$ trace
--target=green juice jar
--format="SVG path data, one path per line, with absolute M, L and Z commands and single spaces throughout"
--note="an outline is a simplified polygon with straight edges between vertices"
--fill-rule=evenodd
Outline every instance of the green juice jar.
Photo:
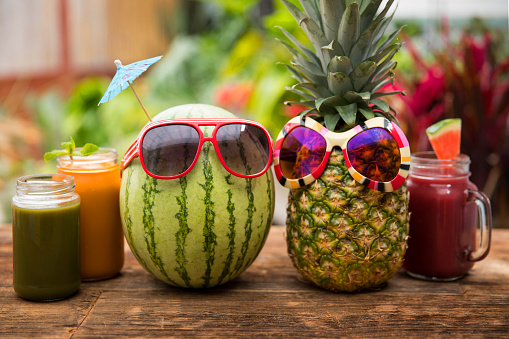
M 13 286 L 16 293 L 26 299 L 38 301 L 49 301 L 62 299 L 74 293 L 79 289 L 81 280 L 80 273 L 80 244 L 79 240 L 80 198 L 74 191 L 75 186 L 73 176 L 58 174 L 52 175 L 32 175 L 21 177 L 17 180 L 17 189 L 12 201 L 13 268 Z

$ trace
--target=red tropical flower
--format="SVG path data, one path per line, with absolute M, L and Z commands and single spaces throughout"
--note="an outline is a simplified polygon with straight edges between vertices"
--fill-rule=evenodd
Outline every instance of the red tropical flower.
M 249 82 L 231 82 L 220 85 L 217 89 L 214 97 L 216 105 L 234 113 L 242 113 L 245 109 L 252 95 L 254 89 L 254 85 Z

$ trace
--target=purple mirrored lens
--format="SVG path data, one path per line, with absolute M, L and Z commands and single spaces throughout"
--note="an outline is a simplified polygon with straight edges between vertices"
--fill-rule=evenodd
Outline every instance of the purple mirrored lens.
M 388 182 L 394 179 L 398 174 L 401 162 L 400 151 L 397 142 L 388 131 L 382 128 L 371 128 L 360 133 L 353 137 L 348 143 L 347 150 L 349 160 L 353 168 L 362 175 L 369 179 L 380 182 Z
M 198 152 L 199 142 L 199 134 L 197 130 L 191 126 L 185 125 L 164 125 L 150 129 L 145 135 L 142 141 L 142 152 L 143 160 L 148 171 L 153 174 L 159 176 L 174 176 L 185 172 L 192 164 Z
M 260 128 L 256 126 L 236 123 L 237 124 L 230 124 L 219 127 L 216 133 L 216 139 L 219 151 L 227 167 L 234 172 L 243 175 L 254 175 L 262 172 L 267 166 L 269 162 L 269 141 L 265 132 Z
M 306 127 L 300 126 L 291 130 L 286 136 L 281 146 L 279 161 L 281 170 L 284 176 L 289 179 L 300 179 L 310 174 L 319 167 L 326 153 L 326 139 L 319 133 Z

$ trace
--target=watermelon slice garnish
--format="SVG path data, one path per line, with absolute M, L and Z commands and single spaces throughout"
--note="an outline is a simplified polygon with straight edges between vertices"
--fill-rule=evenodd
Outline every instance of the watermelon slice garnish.
M 460 153 L 461 131 L 461 119 L 457 118 L 458 119 L 445 119 L 432 125 L 426 129 L 426 133 L 433 149 L 438 159 L 445 160 L 451 159 L 453 160 L 457 158 Z

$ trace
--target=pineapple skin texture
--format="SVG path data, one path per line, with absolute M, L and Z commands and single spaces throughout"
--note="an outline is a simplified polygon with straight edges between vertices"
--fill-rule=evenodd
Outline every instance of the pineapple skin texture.
M 408 211 L 409 193 L 405 184 L 396 191 L 388 193 L 376 191 L 357 183 L 349 174 L 341 151 L 336 147 L 331 154 L 325 171 L 316 181 L 307 186 L 290 190 L 287 212 L 287 222 L 286 237 L 288 252 L 293 264 L 304 279 L 330 291 L 341 292 L 351 292 L 379 287 L 393 277 L 402 263 L 407 247 L 410 215 Z

